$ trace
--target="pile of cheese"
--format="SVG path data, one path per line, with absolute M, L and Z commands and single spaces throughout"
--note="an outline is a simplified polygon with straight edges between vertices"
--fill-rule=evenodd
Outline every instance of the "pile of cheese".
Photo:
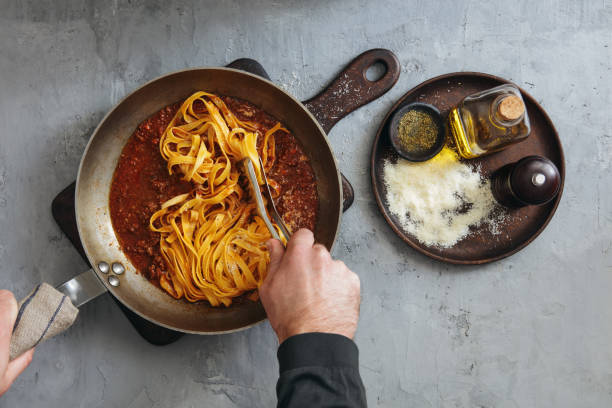
M 388 160 L 384 165 L 384 179 L 386 186 L 386 200 L 390 211 L 399 221 L 404 229 L 421 242 L 430 246 L 451 247 L 470 233 L 470 227 L 478 227 L 485 223 L 489 225 L 492 233 L 497 233 L 496 223 L 500 220 L 494 215 L 497 205 L 491 191 L 490 182 L 480 174 L 479 169 L 462 162 L 454 151 L 446 146 L 439 154 L 429 161 L 417 163 L 399 159 L 396 164 Z

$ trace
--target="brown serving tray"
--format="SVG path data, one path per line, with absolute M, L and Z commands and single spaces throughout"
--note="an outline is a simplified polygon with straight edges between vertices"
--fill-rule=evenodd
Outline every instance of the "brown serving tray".
M 488 177 L 496 170 L 507 164 L 529 155 L 540 155 L 548 158 L 554 162 L 561 174 L 561 186 L 558 196 L 551 202 L 543 206 L 531 206 L 510 210 L 507 219 L 501 226 L 501 234 L 493 235 L 485 228 L 474 229 L 471 234 L 450 248 L 442 248 L 427 246 L 418 241 L 415 237 L 403 229 L 395 216 L 390 213 L 386 199 L 386 187 L 383 181 L 383 163 L 388 160 L 395 162 L 399 157 L 393 149 L 389 140 L 387 130 L 389 119 L 393 112 L 404 105 L 415 102 L 424 102 L 436 106 L 446 118 L 451 108 L 468 95 L 509 82 L 493 75 L 473 72 L 459 72 L 442 75 L 429 80 L 408 91 L 391 109 L 378 129 L 371 153 L 371 175 L 374 194 L 380 210 L 394 232 L 413 248 L 429 257 L 442 261 L 455 264 L 482 264 L 492 262 L 509 256 L 519 251 L 530 243 L 542 232 L 553 216 L 561 198 L 565 176 L 564 156 L 560 140 L 551 119 L 531 95 L 521 89 L 526 105 L 531 125 L 531 134 L 526 140 L 497 153 L 469 161 L 476 165 L 480 165 L 484 176 Z

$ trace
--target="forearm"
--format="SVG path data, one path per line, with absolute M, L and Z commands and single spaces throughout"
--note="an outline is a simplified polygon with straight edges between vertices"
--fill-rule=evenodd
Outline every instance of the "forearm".
M 291 337 L 281 344 L 278 351 L 278 356 L 280 368 L 280 375 L 277 386 L 278 407 L 286 408 L 307 407 L 366 407 L 365 390 L 359 374 L 358 361 L 358 349 L 354 342 L 345 336 L 325 333 L 307 333 Z

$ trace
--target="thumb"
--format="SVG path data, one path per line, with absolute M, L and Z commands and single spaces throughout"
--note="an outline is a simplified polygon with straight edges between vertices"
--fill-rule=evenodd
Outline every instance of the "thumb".
M 4 374 L 9 362 L 9 350 L 13 327 L 18 313 L 18 305 L 12 293 L 6 290 L 0 290 L 0 374 Z
M 2 389 L 0 389 L 0 395 L 7 391 L 18 376 L 25 370 L 32 360 L 34 351 L 34 349 L 30 349 L 19 356 L 9 363 L 5 372 L 4 377 L 4 382 L 2 385 Z
M 268 277 L 274 275 L 278 269 L 282 260 L 284 253 L 284 249 L 282 244 L 279 240 L 271 239 L 266 242 L 266 245 L 270 253 L 270 262 L 268 270 Z

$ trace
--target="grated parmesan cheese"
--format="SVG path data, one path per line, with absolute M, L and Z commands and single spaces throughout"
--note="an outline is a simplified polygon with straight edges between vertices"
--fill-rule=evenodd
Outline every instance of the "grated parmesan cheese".
M 455 152 L 446 146 L 439 154 L 429 161 L 417 163 L 400 159 L 395 164 L 389 161 L 384 163 L 383 176 L 387 188 L 386 197 L 391 213 L 396 216 L 403 228 L 423 244 L 446 248 L 454 245 L 470 233 L 470 227 L 474 228 L 486 224 L 493 235 L 500 233 L 498 225 L 503 219 L 495 210 L 499 208 L 492 194 L 489 181 L 480 174 L 479 169 L 461 162 Z

